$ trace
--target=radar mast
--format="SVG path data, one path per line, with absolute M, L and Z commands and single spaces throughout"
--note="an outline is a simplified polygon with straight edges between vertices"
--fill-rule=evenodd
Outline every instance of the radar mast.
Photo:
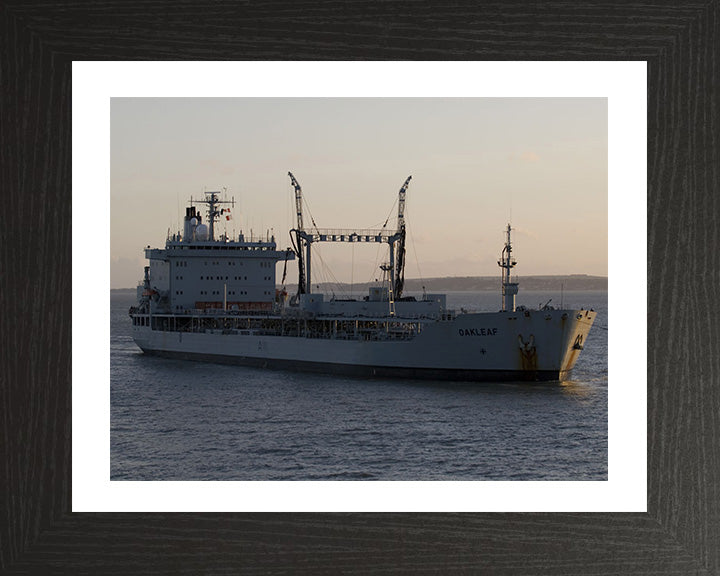
M 218 204 L 230 204 L 234 209 L 234 196 L 231 201 L 224 200 L 220 200 L 218 196 L 221 192 L 219 191 L 206 191 L 204 200 L 197 201 L 208 205 L 208 226 L 209 230 L 208 237 L 208 241 L 215 241 L 214 230 L 214 225 L 217 218 L 226 211 L 223 209 L 218 209 Z
M 515 297 L 518 292 L 518 282 L 511 282 L 511 270 L 517 263 L 512 257 L 511 230 L 511 225 L 508 223 L 506 230 L 506 242 L 501 254 L 501 258 L 497 263 L 502 269 L 502 311 L 515 312 Z

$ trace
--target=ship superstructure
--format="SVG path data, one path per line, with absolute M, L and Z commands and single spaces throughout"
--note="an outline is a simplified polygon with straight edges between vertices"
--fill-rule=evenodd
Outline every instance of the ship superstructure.
M 215 238 L 215 223 L 220 216 L 231 215 L 231 208 L 220 208 L 224 204 L 235 204 L 219 198 L 220 192 L 206 192 L 205 197 L 196 202 L 207 206 L 207 224 L 203 222 L 202 215 L 194 204 L 186 209 L 183 232 L 168 237 L 164 250 L 146 247 L 145 256 L 150 263 L 145 269 L 144 281 L 138 288 L 138 312 L 159 315 L 192 315 L 197 312 L 271 311 L 279 296 L 276 292 L 276 262 L 291 260 L 295 255 L 289 250 L 277 251 L 274 236 L 246 237 L 242 232 L 235 238 L 229 238 L 225 233 Z
M 512 257 L 511 226 L 507 225 L 505 245 L 498 263 L 502 270 L 502 308 L 499 312 L 459 313 L 448 308 L 445 294 L 424 294 L 421 299 L 403 295 L 406 229 L 405 200 L 411 177 L 407 177 L 398 194 L 397 228 L 365 229 L 324 229 L 304 226 L 302 188 L 294 176 L 288 172 L 295 193 L 297 225 L 290 233 L 295 246 L 278 251 L 274 237 L 267 233 L 264 238 L 215 236 L 215 224 L 235 203 L 220 198 L 220 192 L 208 192 L 198 203 L 207 206 L 206 224 L 194 203 L 186 211 L 183 232 L 167 238 L 165 249 L 146 248 L 145 254 L 149 261 L 142 284 L 138 288 L 138 305 L 130 309 L 135 342 L 146 353 L 180 358 L 368 376 L 388 376 L 464 380 L 562 380 L 568 377 L 596 315 L 592 310 L 559 310 L 548 306 L 535 310 L 514 306 L 519 284 L 511 279 L 510 271 L 517 263 Z M 388 243 L 388 261 L 382 264 L 383 282 L 370 287 L 367 295 L 360 300 L 329 298 L 312 291 L 312 245 L 321 242 Z M 298 259 L 298 291 L 291 299 L 283 290 L 288 261 Z M 276 265 L 283 261 L 282 289 L 276 289 Z

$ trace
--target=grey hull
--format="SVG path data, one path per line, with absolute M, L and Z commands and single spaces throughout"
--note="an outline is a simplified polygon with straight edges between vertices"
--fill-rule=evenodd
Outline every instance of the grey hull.
M 565 380 L 569 375 L 569 371 L 545 370 L 530 371 L 524 370 L 480 370 L 458 369 L 414 368 L 383 366 L 373 366 L 342 364 L 266 358 L 262 358 L 186 352 L 178 352 L 148 349 L 143 351 L 149 355 L 167 358 L 255 367 L 265 369 L 295 371 L 341 375 L 362 378 L 392 378 L 470 382 L 548 382 Z
M 146 326 L 133 326 L 133 336 L 138 346 L 147 353 L 168 357 L 262 367 L 360 376 L 469 381 L 555 381 L 567 379 L 582 348 L 582 344 L 596 315 L 590 311 L 551 310 L 530 312 L 462 314 L 451 320 L 426 323 L 420 334 L 409 340 L 366 341 L 355 339 L 313 338 L 257 334 L 225 333 L 218 329 L 199 332 L 186 332 L 153 330 Z

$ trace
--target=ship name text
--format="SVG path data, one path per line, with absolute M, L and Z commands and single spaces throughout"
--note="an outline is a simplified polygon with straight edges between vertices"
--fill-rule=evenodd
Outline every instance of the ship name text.
M 497 328 L 476 328 L 462 329 L 462 328 L 458 330 L 460 336 L 492 336 L 497 335 Z

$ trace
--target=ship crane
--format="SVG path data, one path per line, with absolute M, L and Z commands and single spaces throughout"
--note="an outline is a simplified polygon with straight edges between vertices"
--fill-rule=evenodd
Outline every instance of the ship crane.
M 291 230 L 291 239 L 293 231 L 295 234 L 295 251 L 298 258 L 298 270 L 299 274 L 298 285 L 298 295 L 306 293 L 306 285 L 305 264 L 303 260 L 303 240 L 307 245 L 307 256 L 308 276 L 309 278 L 310 248 L 310 244 L 307 240 L 303 225 L 302 208 L 302 188 L 292 173 L 287 172 L 295 191 L 297 225 L 296 229 Z M 309 288 L 309 281 L 307 285 Z
M 405 245 L 406 235 L 406 229 L 404 216 L 406 192 L 412 176 L 410 174 L 399 191 L 398 204 L 398 208 L 397 231 L 396 235 L 398 244 L 396 248 L 396 255 L 395 262 L 396 266 L 394 278 L 394 299 L 401 299 L 404 286 Z M 393 253 L 394 243 L 390 244 L 391 260 Z
M 398 224 L 396 232 L 391 232 L 384 228 L 380 229 L 329 229 L 319 228 L 313 224 L 313 230 L 305 230 L 303 226 L 302 201 L 302 188 L 292 173 L 287 172 L 295 191 L 297 227 L 290 232 L 295 244 L 295 252 L 298 257 L 298 295 L 311 293 L 311 245 L 315 242 L 353 242 L 368 243 L 373 242 L 388 243 L 390 255 L 389 269 L 391 293 L 395 299 L 400 299 L 404 284 L 405 244 L 406 230 L 404 214 L 406 193 L 412 176 L 408 176 L 399 192 L 398 203 Z

